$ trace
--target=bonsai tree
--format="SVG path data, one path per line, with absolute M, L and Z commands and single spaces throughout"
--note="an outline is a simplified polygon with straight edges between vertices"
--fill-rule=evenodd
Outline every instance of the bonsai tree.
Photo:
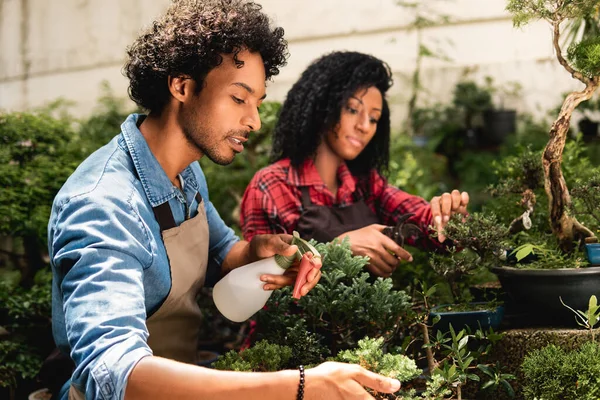
M 462 217 L 457 215 L 452 217 L 445 229 L 446 235 L 454 244 L 450 247 L 448 253 L 433 254 L 430 258 L 430 263 L 434 271 L 445 279 L 448 285 L 454 302 L 460 304 L 469 302 L 469 296 L 465 294 L 466 290 L 465 286 L 467 277 L 479 271 L 496 265 L 498 257 L 504 249 L 504 242 L 508 235 L 508 230 L 493 213 L 486 214 L 480 213 L 470 214 L 463 222 Z
M 544 186 L 549 202 L 549 218 L 552 231 L 557 238 L 561 249 L 566 252 L 573 250 L 574 242 L 595 236 L 593 232 L 580 223 L 570 212 L 571 198 L 561 169 L 562 157 L 573 111 L 581 103 L 590 99 L 600 84 L 600 37 L 589 38 L 570 44 L 565 58 L 560 42 L 561 36 L 561 24 L 568 20 L 585 18 L 593 14 L 598 5 L 597 0 L 508 0 L 507 10 L 512 13 L 515 26 L 522 26 L 533 20 L 544 19 L 553 27 L 553 44 L 558 62 L 572 77 L 585 85 L 583 90 L 569 93 L 565 98 L 557 118 L 552 125 L 548 142 L 543 152 L 542 159 L 544 174 Z

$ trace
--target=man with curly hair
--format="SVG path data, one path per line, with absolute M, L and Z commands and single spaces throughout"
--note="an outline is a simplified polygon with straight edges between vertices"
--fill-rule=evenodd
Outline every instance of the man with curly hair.
M 201 314 L 195 299 L 208 274 L 217 276 L 258 259 L 279 254 L 290 256 L 296 252 L 289 235 L 259 235 L 248 242 L 239 240 L 224 223 L 210 201 L 206 181 L 197 160 L 204 156 L 221 165 L 229 164 L 241 150 L 250 132 L 261 128 L 257 109 L 265 97 L 265 81 L 278 73 L 288 54 L 282 28 L 273 28 L 259 5 L 241 0 L 175 0 L 164 15 L 136 40 L 129 50 L 124 72 L 130 81 L 130 97 L 148 113 L 130 115 L 121 127 L 121 133 L 83 162 L 64 185 L 54 200 L 49 226 L 49 252 L 53 273 L 53 329 L 57 346 L 75 362 L 73 374 L 56 397 L 63 399 L 235 399 L 277 399 L 290 398 L 365 399 L 364 385 L 387 393 L 398 389 L 400 383 L 348 364 L 328 363 L 306 371 L 284 371 L 268 374 L 215 371 L 195 365 Z M 266 291 L 293 284 L 295 268 L 285 276 L 263 276 Z M 315 270 L 301 290 L 304 295 L 319 281 L 320 273 Z

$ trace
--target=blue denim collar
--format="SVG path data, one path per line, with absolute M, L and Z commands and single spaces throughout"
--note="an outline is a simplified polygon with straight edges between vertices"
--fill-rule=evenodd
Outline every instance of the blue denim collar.
M 146 116 L 140 114 L 130 114 L 121 126 L 122 136 L 130 154 L 137 173 L 139 177 L 146 195 L 153 208 L 168 201 L 176 197 L 180 194 L 176 187 L 171 183 L 164 170 L 150 149 L 144 137 L 138 128 L 138 121 Z M 198 184 L 193 173 L 189 165 L 181 174 L 187 186 L 196 191 L 198 190 Z

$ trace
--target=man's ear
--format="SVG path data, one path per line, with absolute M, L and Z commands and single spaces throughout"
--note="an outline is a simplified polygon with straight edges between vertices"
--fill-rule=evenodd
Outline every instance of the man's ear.
M 183 102 L 189 98 L 193 94 L 194 90 L 194 85 L 195 81 L 189 76 L 184 75 L 175 77 L 169 76 L 168 79 L 168 84 L 169 90 L 172 96 L 178 101 Z

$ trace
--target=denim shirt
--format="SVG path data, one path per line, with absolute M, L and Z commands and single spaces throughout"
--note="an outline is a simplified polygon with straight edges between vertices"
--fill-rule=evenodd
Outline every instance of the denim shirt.
M 170 291 L 170 269 L 159 226 L 153 214 L 153 208 L 168 201 L 177 225 L 198 213 L 195 195 L 199 191 L 204 201 L 209 228 L 209 262 L 207 274 L 215 274 L 233 245 L 239 240 L 231 228 L 226 226 L 209 199 L 205 177 L 197 161 L 191 164 L 180 174 L 184 182 L 183 192 L 173 185 L 149 148 L 137 125 L 142 116 L 132 113 L 122 125 L 120 134 L 85 160 L 70 177 L 54 199 L 48 230 L 49 252 L 53 274 L 52 310 L 54 339 L 59 348 L 73 359 L 76 366 L 70 382 L 90 399 L 123 399 L 129 373 L 141 358 L 153 354 L 146 342 L 148 337 L 146 319 L 160 307 Z M 68 398 L 64 385 L 62 399 Z

